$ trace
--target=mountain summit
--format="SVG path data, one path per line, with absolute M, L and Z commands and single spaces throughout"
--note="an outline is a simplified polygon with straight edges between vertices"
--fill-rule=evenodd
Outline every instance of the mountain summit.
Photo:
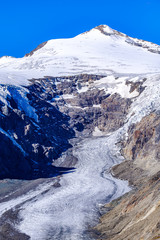
M 40 45 L 33 51 L 22 58 L 14 58 L 4 57 L 0 59 L 0 75 L 1 83 L 27 85 L 28 83 L 27 79 L 38 78 L 46 76 L 64 76 L 75 75 L 83 73 L 105 75 L 111 72 L 120 73 L 148 73 L 159 72 L 160 60 L 160 46 L 141 40 L 135 39 L 110 28 L 106 25 L 101 25 L 73 38 L 67 39 L 50 40 Z

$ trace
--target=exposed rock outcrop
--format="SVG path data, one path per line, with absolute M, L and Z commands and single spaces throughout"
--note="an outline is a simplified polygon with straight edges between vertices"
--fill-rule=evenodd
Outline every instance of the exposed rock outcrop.
M 159 195 L 160 181 L 160 177 L 159 148 L 160 141 L 159 136 L 159 125 L 160 121 L 159 114 L 155 112 L 145 117 L 138 123 L 131 126 L 128 132 L 128 140 L 122 144 L 122 153 L 127 160 L 112 168 L 112 173 L 115 177 L 128 180 L 134 189 L 131 192 L 112 202 L 106 205 L 103 209 L 106 213 L 100 220 L 100 224 L 94 229 L 97 239 L 117 240 L 115 239 L 123 240 L 127 240 L 131 239 L 135 240 L 140 239 L 149 240 L 160 239 L 160 233 L 159 221 L 160 215 L 160 199 Z
M 148 175 L 152 175 L 156 173 L 160 168 L 160 120 L 159 113 L 153 113 L 143 118 L 139 124 L 133 125 L 129 128 L 129 133 L 128 131 L 129 136 L 127 140 L 123 145 L 122 153 L 125 157 L 128 160 L 133 161 L 136 166 L 142 169 L 147 172 Z
M 59 170 L 52 166 L 52 162 L 64 151 L 71 147 L 69 140 L 75 136 L 74 130 L 69 125 L 69 116 L 62 113 L 57 109 L 46 101 L 39 97 L 31 86 L 27 96 L 30 104 L 25 108 L 29 109 L 26 112 L 18 106 L 18 105 L 15 101 L 16 95 L 9 96 L 7 105 L 1 102 L 1 107 L 0 124 L 1 128 L 0 132 L 1 146 L 0 152 L 1 152 L 0 162 L 1 168 L 0 178 L 15 178 L 30 179 L 40 177 L 49 177 L 59 173 Z M 35 109 L 38 120 L 28 116 L 31 106 Z M 11 92 L 10 86 L 8 86 L 7 91 Z
M 100 223 L 95 229 L 97 235 L 97 239 L 118 240 L 116 239 L 123 240 L 127 240 L 131 239 L 135 240 L 139 239 L 150 240 L 159 239 L 160 237 L 159 219 L 160 215 L 160 201 L 159 197 L 160 179 L 160 174 L 158 173 L 152 177 L 146 184 L 141 183 L 141 187 L 137 191 L 133 191 L 127 194 L 119 199 L 113 201 L 105 206 L 106 214 L 101 218 Z
M 3 214 L 3 215 L 0 220 L 0 239 L 3 240 L 29 240 L 30 238 L 30 237 L 23 233 L 22 233 L 15 229 L 13 225 L 17 223 L 17 211 L 14 211 L 10 210 Z
M 31 56 L 35 53 L 33 52 L 35 52 L 40 49 L 44 46 L 45 46 L 48 41 L 46 41 L 40 44 L 33 50 L 29 53 L 25 54 L 26 57 Z
M 85 74 L 83 75 L 57 78 L 49 77 L 38 79 L 32 79 L 30 84 L 26 90 L 12 86 L 1 86 L 7 97 L 0 104 L 1 115 L 0 116 L 0 125 L 2 130 L 0 132 L 1 146 L 0 153 L 1 151 L 0 163 L 1 169 L 0 178 L 15 178 L 30 179 L 40 177 L 49 177 L 59 173 L 59 169 L 52 166 L 53 162 L 65 151 L 72 146 L 69 141 L 77 135 L 91 135 L 96 126 L 102 131 L 112 131 L 118 128 L 124 124 L 125 118 L 132 100 L 122 98 L 119 94 L 110 95 L 103 90 L 94 87 L 92 83 L 99 80 L 104 76 L 90 75 Z M 19 94 L 26 91 L 26 96 Z

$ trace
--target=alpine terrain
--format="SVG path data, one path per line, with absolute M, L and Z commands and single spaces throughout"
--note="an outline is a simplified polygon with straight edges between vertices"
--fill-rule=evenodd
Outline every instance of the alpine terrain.
M 7 56 L 0 58 L 0 201 L 0 240 L 87 240 L 99 239 L 116 240 L 151 240 L 160 239 L 160 126 L 160 46 L 143 40 L 132 38 L 105 25 L 101 25 L 97 27 L 70 39 L 64 39 L 50 40 L 41 44 L 35 49 L 21 58 L 15 58 Z

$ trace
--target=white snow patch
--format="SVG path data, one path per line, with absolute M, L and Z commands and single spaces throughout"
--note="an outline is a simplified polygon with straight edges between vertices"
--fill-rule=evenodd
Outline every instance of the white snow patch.
M 60 98 L 65 99 L 73 99 L 75 96 L 72 94 L 64 94 L 60 96 Z
M 26 95 L 30 92 L 26 89 L 22 87 L 17 87 L 9 85 L 0 85 L 0 100 L 4 105 L 2 108 L 4 116 L 8 114 L 8 107 L 13 108 L 10 106 L 9 99 L 12 97 L 17 104 L 19 109 L 24 111 L 26 114 L 28 116 L 36 121 L 38 121 L 38 117 L 35 111 L 35 110 L 29 103 L 27 96 Z
M 96 137 L 104 136 L 105 133 L 101 131 L 98 127 L 95 127 L 95 128 L 92 134 L 95 138 Z
M 99 104 L 94 104 L 93 107 L 96 108 L 101 108 L 101 105 Z
M 111 76 L 105 77 L 103 78 L 94 82 L 94 86 L 100 89 L 104 89 L 106 92 L 107 93 L 112 94 L 116 93 L 120 94 L 122 98 L 133 98 L 138 96 L 139 94 L 135 89 L 131 94 L 130 89 L 130 84 L 127 85 L 126 82 L 127 79 L 128 81 L 128 77 L 121 77 L 117 78 L 113 75 L 109 75 Z M 135 82 L 135 79 L 134 80 Z
M 77 89 L 78 93 L 82 93 L 88 91 L 89 87 L 88 86 L 84 86 L 79 89 Z
M 103 30 L 104 32 L 109 33 L 109 34 L 114 33 L 113 28 L 112 30 L 109 26 L 105 25 L 104 24 Z

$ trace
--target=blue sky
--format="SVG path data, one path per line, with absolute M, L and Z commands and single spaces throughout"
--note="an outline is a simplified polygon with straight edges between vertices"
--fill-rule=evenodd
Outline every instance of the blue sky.
M 81 33 L 101 24 L 106 24 L 115 29 L 134 37 L 154 42 L 160 45 L 160 0 L 105 0 L 80 0 L 75 1 L 71 0 L 16 0 L 7 0 L 1 1 L 0 8 L 0 56 L 7 55 L 17 57 L 21 57 L 35 48 L 39 44 L 47 40 L 57 38 L 64 38 L 73 37 Z

